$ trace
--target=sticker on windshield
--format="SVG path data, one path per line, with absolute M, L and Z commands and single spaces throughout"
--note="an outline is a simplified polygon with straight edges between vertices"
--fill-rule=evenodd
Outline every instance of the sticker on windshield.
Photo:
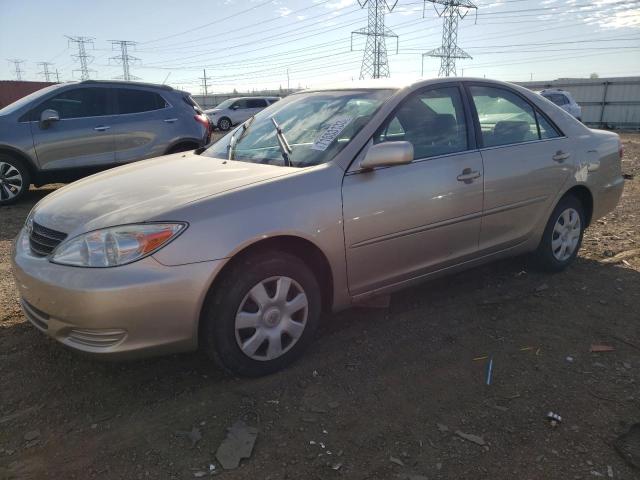
M 349 116 L 342 116 L 336 118 L 324 131 L 317 136 L 311 148 L 312 150 L 325 151 L 351 121 L 353 117 Z

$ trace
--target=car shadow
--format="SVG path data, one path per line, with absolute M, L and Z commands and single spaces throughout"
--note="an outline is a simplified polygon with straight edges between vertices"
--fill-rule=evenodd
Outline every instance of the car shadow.
M 59 188 L 59 185 L 49 185 L 39 188 L 31 188 L 17 203 L 5 206 L 0 206 L 0 215 L 2 215 L 2 221 L 3 227 L 0 231 L 0 241 L 11 240 L 16 236 L 23 225 L 26 218 L 33 206 L 46 196 Z

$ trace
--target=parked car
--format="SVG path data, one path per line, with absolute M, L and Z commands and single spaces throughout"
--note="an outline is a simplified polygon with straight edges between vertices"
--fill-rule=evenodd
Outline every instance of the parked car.
M 214 108 L 205 111 L 214 126 L 222 131 L 227 131 L 233 126 L 245 121 L 266 107 L 280 100 L 280 97 L 241 97 L 239 98 L 232 98 L 224 101 Z
M 541 91 L 539 94 L 566 111 L 580 121 L 582 121 L 582 109 L 572 96 L 570 92 L 557 88 L 552 89 L 546 89 Z
M 620 138 L 614 133 L 589 129 L 559 108 L 524 88 L 496 81 L 446 78 L 403 85 L 386 82 L 352 83 L 292 94 L 260 113 L 205 150 L 128 165 L 80 181 L 52 193 L 33 208 L 14 245 L 13 269 L 26 318 L 37 328 L 67 346 L 103 357 L 131 357 L 201 348 L 228 371 L 253 377 L 276 371 L 296 359 L 311 342 L 323 310 L 337 311 L 374 296 L 504 257 L 532 252 L 540 267 L 557 272 L 569 266 L 579 251 L 585 227 L 617 206 L 623 187 Z
M 0 110 L 0 206 L 17 201 L 32 184 L 39 185 L 52 182 L 65 182 L 118 165 L 175 152 L 193 150 L 209 143 L 211 129 L 207 118 L 187 92 L 179 91 L 166 86 L 138 83 L 106 81 L 85 81 L 50 86 L 25 97 Z

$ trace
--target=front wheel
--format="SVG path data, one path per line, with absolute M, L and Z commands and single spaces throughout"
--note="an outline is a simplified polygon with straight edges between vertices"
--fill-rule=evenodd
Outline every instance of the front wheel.
M 222 117 L 218 122 L 218 128 L 222 131 L 227 131 L 231 128 L 232 124 L 231 120 L 225 117 Z
M 570 195 L 561 199 L 548 220 L 542 239 L 535 254 L 538 265 L 544 270 L 557 272 L 566 268 L 576 257 L 581 244 L 586 224 L 583 205 L 576 197 Z
M 0 154 L 0 206 L 14 203 L 20 199 L 25 193 L 29 189 L 30 181 L 29 171 L 21 161 L 9 155 Z
M 272 373 L 283 368 L 295 360 L 308 346 L 318 325 L 321 308 L 321 298 L 317 280 L 307 265 L 297 257 L 281 252 L 268 252 L 248 256 L 231 267 L 209 297 L 203 310 L 201 334 L 201 344 L 205 352 L 227 371 L 233 374 L 255 377 Z

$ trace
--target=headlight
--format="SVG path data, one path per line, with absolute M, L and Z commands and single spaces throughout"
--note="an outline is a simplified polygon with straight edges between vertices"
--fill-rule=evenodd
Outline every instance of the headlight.
M 180 223 L 150 223 L 148 224 L 133 224 L 107 228 L 86 233 L 65 241 L 56 248 L 50 260 L 55 263 L 66 265 L 85 267 L 111 267 L 127 264 L 138 260 L 155 252 L 186 229 L 186 224 Z

